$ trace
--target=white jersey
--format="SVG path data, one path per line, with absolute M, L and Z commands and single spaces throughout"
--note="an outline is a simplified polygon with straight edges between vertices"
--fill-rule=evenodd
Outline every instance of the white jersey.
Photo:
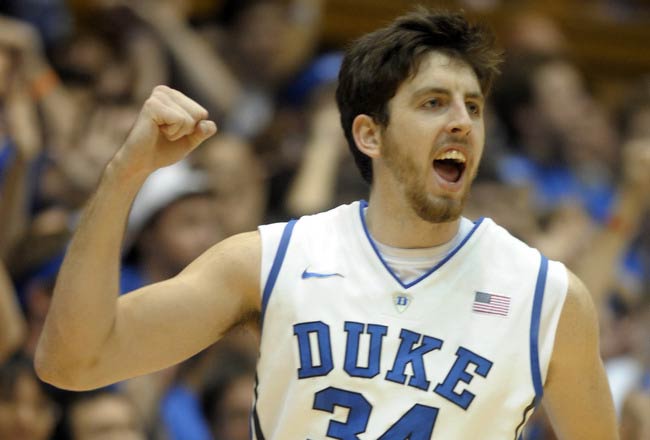
M 336 439 L 385 440 L 517 439 L 542 392 L 568 282 L 566 270 L 562 264 L 548 260 L 487 218 L 477 221 L 469 234 L 446 258 L 420 278 L 405 285 L 384 262 L 368 232 L 364 218 L 364 201 L 287 223 L 261 226 L 262 248 L 262 334 L 252 421 L 252 434 L 255 439 L 300 440 Z

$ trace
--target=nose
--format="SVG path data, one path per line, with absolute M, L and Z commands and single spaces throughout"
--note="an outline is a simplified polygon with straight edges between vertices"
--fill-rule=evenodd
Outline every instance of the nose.
M 449 134 L 462 137 L 469 135 L 472 129 L 472 121 L 464 102 L 454 102 L 449 113 L 450 117 L 446 129 Z

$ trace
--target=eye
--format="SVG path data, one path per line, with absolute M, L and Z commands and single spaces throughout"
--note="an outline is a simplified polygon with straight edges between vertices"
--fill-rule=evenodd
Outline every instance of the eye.
M 424 103 L 423 107 L 428 108 L 437 108 L 441 106 L 442 105 L 441 101 L 437 98 L 433 98 L 428 100 Z
M 470 102 L 466 104 L 466 105 L 468 112 L 472 115 L 479 116 L 481 113 L 481 107 L 478 103 Z

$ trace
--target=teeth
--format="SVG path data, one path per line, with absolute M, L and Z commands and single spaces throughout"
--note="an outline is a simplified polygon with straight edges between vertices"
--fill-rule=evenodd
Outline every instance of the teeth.
M 454 160 L 463 163 L 467 162 L 466 161 L 466 157 L 461 151 L 457 150 L 448 150 L 441 154 L 436 157 L 435 160 Z

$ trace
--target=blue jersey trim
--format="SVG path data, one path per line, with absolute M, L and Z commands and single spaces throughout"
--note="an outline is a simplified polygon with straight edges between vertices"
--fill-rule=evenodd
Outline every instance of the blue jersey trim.
M 251 421 L 249 424 L 249 438 L 257 440 L 266 440 L 261 429 L 258 412 L 257 413 L 258 391 L 259 382 L 257 374 L 255 375 L 254 398 L 255 396 L 254 402 L 253 409 L 251 413 Z M 255 435 L 253 438 L 253 432 L 254 431 Z
M 482 223 L 484 219 L 483 217 L 476 221 L 473 228 L 461 242 L 443 259 L 423 275 L 409 283 L 404 283 L 393 271 L 383 258 L 369 232 L 367 226 L 365 219 L 364 210 L 368 204 L 365 200 L 361 200 L 359 205 L 360 209 L 359 213 L 363 229 L 368 240 L 371 246 L 381 263 L 392 277 L 405 289 L 412 287 L 426 278 L 440 268 L 456 254 L 466 243 L 473 235 L 478 228 Z
M 266 283 L 263 291 L 261 309 L 261 323 L 263 329 L 263 326 L 266 308 L 278 276 L 288 248 L 293 229 L 297 220 L 294 219 L 288 222 L 284 228 L 278 248 Z
M 538 344 L 541 313 L 544 294 L 547 276 L 548 266 L 548 259 L 543 255 L 541 255 L 541 261 L 535 288 L 534 297 L 531 320 L 530 335 L 530 354 L 531 372 L 533 384 L 535 391 L 535 403 L 538 404 L 541 400 L 543 396 L 543 386 L 539 361 L 539 349 Z

